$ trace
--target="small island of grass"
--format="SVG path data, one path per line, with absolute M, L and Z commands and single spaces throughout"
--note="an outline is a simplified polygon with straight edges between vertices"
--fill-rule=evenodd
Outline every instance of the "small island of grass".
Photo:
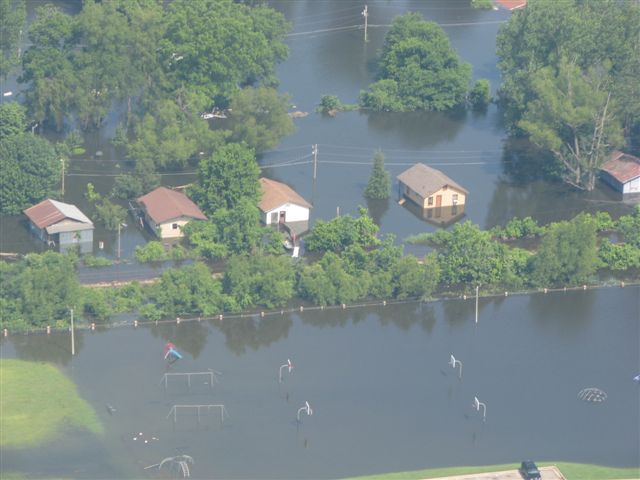
M 1 397 L 0 432 L 0 448 L 20 448 L 31 447 L 51 440 L 69 429 L 86 429 L 96 434 L 102 433 L 103 428 L 94 410 L 84 400 L 79 397 L 74 383 L 68 378 L 54 365 L 10 359 L 3 359 L 0 363 L 0 387 Z

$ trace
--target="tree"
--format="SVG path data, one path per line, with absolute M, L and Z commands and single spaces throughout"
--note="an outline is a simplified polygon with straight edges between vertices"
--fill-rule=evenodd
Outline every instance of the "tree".
M 478 79 L 472 89 L 469 93 L 469 102 L 473 108 L 480 109 L 485 108 L 491 102 L 490 85 L 489 80 L 485 79 Z
M 597 175 L 610 150 L 622 142 L 621 128 L 613 113 L 610 87 L 606 73 L 607 68 L 592 68 L 585 74 L 574 64 L 562 59 L 559 65 L 557 75 L 552 67 L 546 67 L 535 73 L 532 83 L 536 99 L 530 102 L 527 110 L 519 124 L 535 144 L 552 152 L 563 168 L 563 180 L 572 186 L 590 191 L 594 189 Z
M 318 220 L 306 240 L 306 246 L 309 251 L 338 252 L 343 250 L 351 245 L 358 245 L 364 248 L 378 245 L 380 241 L 376 236 L 379 228 L 368 215 L 366 209 L 360 208 L 360 216 L 356 219 L 349 215 L 340 216 L 328 221 Z
M 518 125 L 528 108 L 528 103 L 534 99 L 532 79 L 538 70 L 549 66 L 556 73 L 563 58 L 568 58 L 585 73 L 595 66 L 610 65 L 608 72 L 614 85 L 611 89 L 614 112 L 622 122 L 626 133 L 632 141 L 640 133 L 639 122 L 640 89 L 637 80 L 640 69 L 640 43 L 637 39 L 640 34 L 640 6 L 637 2 L 608 0 L 530 0 L 526 8 L 513 13 L 509 21 L 500 28 L 496 42 L 503 82 L 499 90 L 500 101 L 511 133 L 518 133 Z
M 196 263 L 179 269 L 168 269 L 163 272 L 159 281 L 151 287 L 151 293 L 150 297 L 156 308 L 146 306 L 144 314 L 154 317 L 173 317 L 185 315 L 202 315 L 209 316 L 224 311 L 228 302 L 222 292 L 221 282 L 217 279 L 213 278 L 207 266 L 202 263 Z
M 293 297 L 295 278 L 295 273 L 289 257 L 264 257 L 232 256 L 227 263 L 223 279 L 224 292 L 234 298 L 239 308 L 246 309 L 258 305 L 262 305 L 268 308 L 282 307 Z
M 192 196 L 207 216 L 211 215 L 217 210 L 222 208 L 232 210 L 238 205 L 241 200 L 247 200 L 257 206 L 261 195 L 259 179 L 260 169 L 256 161 L 254 151 L 245 145 L 239 144 L 228 144 L 218 149 L 212 156 L 199 161 L 198 184 L 191 189 Z
M 0 277 L 2 297 L 2 307 L 0 311 L 2 326 L 25 329 L 50 325 L 55 328 L 69 325 L 69 308 L 76 306 L 81 307 L 80 289 L 75 270 L 75 257 L 50 252 L 42 254 L 28 254 L 22 261 L 15 263 L 0 262 Z
M 119 226 L 123 223 L 126 218 L 127 212 L 125 208 L 113 202 L 107 198 L 105 198 L 99 203 L 95 204 L 96 214 L 107 230 L 111 230 L 113 231 L 118 230 Z
M 53 5 L 48 4 L 37 8 L 36 17 L 29 29 L 29 36 L 32 44 L 24 54 L 22 64 L 23 70 L 18 82 L 28 84 L 25 94 L 25 103 L 28 108 L 30 117 L 37 122 L 51 122 L 58 130 L 62 129 L 65 117 L 73 111 L 76 105 L 75 91 L 78 86 L 77 73 L 72 62 L 74 19 Z
M 377 110 L 386 109 L 393 106 L 395 110 L 407 111 L 420 110 L 445 110 L 464 103 L 469 82 L 471 78 L 471 68 L 469 64 L 462 63 L 443 30 L 436 23 L 424 21 L 419 13 L 410 13 L 395 18 L 389 31 L 386 35 L 379 63 L 379 81 L 385 81 L 384 88 L 378 89 L 375 82 L 370 88 L 376 95 L 361 94 L 361 102 L 364 107 Z M 382 93 L 388 98 L 384 101 L 379 101 Z
M 288 49 L 283 40 L 289 26 L 282 14 L 263 5 L 252 8 L 229 0 L 177 0 L 168 5 L 166 13 L 166 32 L 159 46 L 160 59 L 171 85 L 185 85 L 209 99 L 211 104 L 224 107 L 241 87 L 261 82 L 267 86 L 275 83 L 274 65 L 287 57 Z M 233 48 L 229 48 L 229 39 L 233 39 Z
M 441 280 L 444 285 L 454 285 L 465 284 L 473 286 L 478 284 L 489 285 L 500 285 L 515 277 L 512 273 L 511 268 L 514 264 L 511 257 L 513 251 L 506 246 L 492 240 L 490 232 L 481 230 L 469 221 L 455 225 L 450 231 L 440 230 L 430 236 L 430 243 L 435 246 L 437 253 L 437 261 L 441 274 Z
M 599 266 L 597 245 L 596 224 L 592 217 L 585 214 L 580 214 L 570 221 L 566 221 L 555 223 L 549 226 L 541 241 L 536 253 L 530 260 L 531 283 L 538 286 L 574 285 L 590 281 Z
M 55 188 L 60 180 L 61 164 L 55 149 L 47 140 L 28 133 L 24 133 L 2 138 L 0 142 L 0 194 L 0 212 L 7 214 L 16 214 L 48 197 L 56 196 Z
M 243 142 L 258 152 L 264 151 L 275 147 L 283 137 L 292 133 L 295 129 L 292 118 L 288 115 L 290 100 L 289 95 L 279 95 L 275 89 L 264 87 L 257 88 L 246 87 L 235 94 L 231 102 L 230 117 L 231 140 L 237 142 Z
M 25 132 L 27 127 L 26 114 L 26 108 L 22 105 L 16 102 L 9 102 L 0 104 L 0 139 Z
M 364 192 L 364 196 L 369 199 L 388 199 L 390 195 L 391 184 L 389 172 L 384 168 L 384 155 L 380 149 L 374 155 L 374 165 L 366 188 Z
M 0 0 L 0 71 L 0 79 L 4 80 L 14 67 L 19 63 L 20 55 L 20 45 L 25 28 L 26 14 L 26 6 L 24 0 Z

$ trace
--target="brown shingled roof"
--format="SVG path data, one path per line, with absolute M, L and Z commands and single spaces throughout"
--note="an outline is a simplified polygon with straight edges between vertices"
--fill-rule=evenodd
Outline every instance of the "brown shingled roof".
M 148 216 L 157 224 L 163 223 L 168 221 L 182 217 L 190 217 L 195 219 L 206 220 L 207 218 L 197 206 L 196 204 L 183 194 L 165 187 L 159 187 L 136 200 L 142 205 L 146 211 Z
M 451 187 L 467 194 L 467 190 L 448 177 L 442 172 L 421 163 L 417 163 L 397 176 L 398 180 L 406 185 L 424 198 L 446 186 Z
M 286 203 L 291 203 L 308 208 L 312 207 L 307 201 L 286 184 L 265 178 L 260 178 L 260 182 L 262 191 L 262 198 L 258 206 L 263 212 L 267 212 Z
M 601 169 L 606 172 L 621 183 L 626 183 L 640 176 L 640 158 L 615 150 L 610 156 L 609 160 L 602 165 Z

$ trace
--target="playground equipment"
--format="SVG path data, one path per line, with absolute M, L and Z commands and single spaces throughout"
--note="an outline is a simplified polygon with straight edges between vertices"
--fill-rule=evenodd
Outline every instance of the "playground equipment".
M 291 373 L 293 369 L 293 365 L 290 359 L 287 359 L 287 363 L 280 366 L 279 371 L 279 383 L 282 383 L 282 371 L 284 368 L 288 368 L 288 372 Z
M 164 350 L 164 359 L 167 360 L 167 359 L 172 363 L 176 361 L 177 360 L 182 359 L 182 355 L 175 349 L 175 345 L 171 342 L 169 342 L 165 345 Z

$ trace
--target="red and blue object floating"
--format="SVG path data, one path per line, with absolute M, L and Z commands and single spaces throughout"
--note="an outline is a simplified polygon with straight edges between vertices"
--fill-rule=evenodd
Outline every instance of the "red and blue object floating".
M 169 359 L 171 361 L 175 361 L 179 359 L 182 359 L 182 355 L 175 349 L 175 345 L 171 342 L 169 342 L 165 345 L 164 350 L 164 358 L 165 360 Z

